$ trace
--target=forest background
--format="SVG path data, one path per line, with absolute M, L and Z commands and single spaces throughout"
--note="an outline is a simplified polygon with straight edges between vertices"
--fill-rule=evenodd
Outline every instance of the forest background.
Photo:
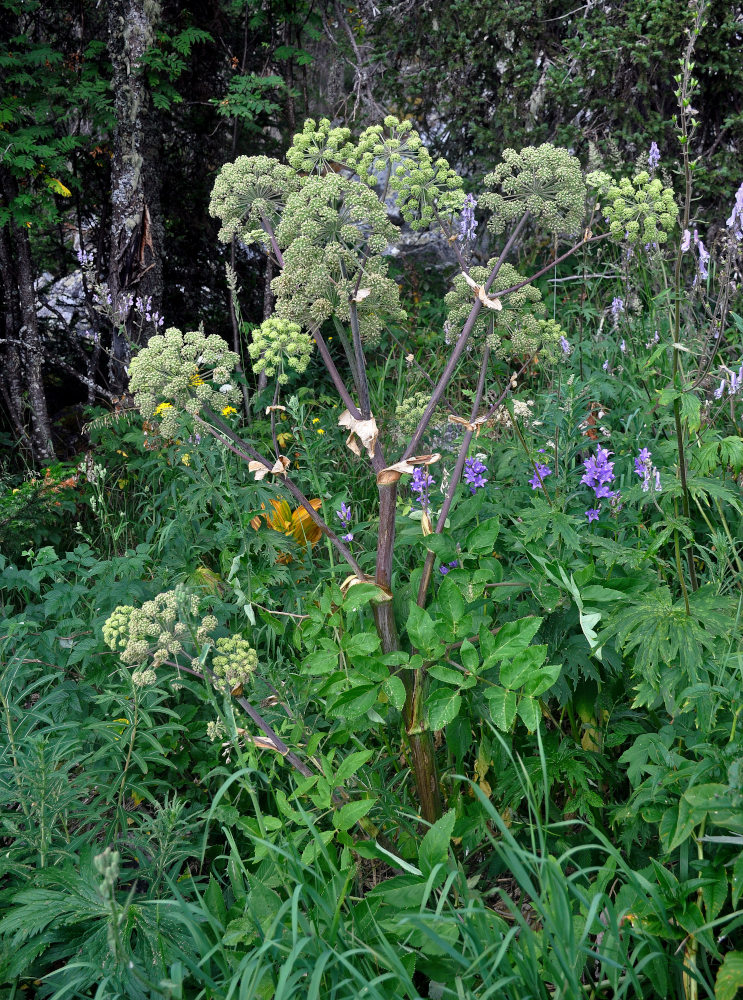
M 246 320 L 259 320 L 271 311 L 270 267 L 257 252 L 235 246 L 217 251 L 217 223 L 208 215 L 209 193 L 219 167 L 239 154 L 279 156 L 306 117 L 328 115 L 351 126 L 363 126 L 391 112 L 416 121 L 434 154 L 443 155 L 474 186 L 506 148 L 551 141 L 587 160 L 592 144 L 608 164 L 635 158 L 652 136 L 662 150 L 673 146 L 674 95 L 668 74 L 683 47 L 688 12 L 679 0 L 618 3 L 462 3 L 330 5 L 232 2 L 192 4 L 116 1 L 104 4 L 4 3 L 0 39 L 2 162 L 0 215 L 3 333 L 0 345 L 3 449 L 36 463 L 77 450 L 84 403 L 112 403 L 124 390 L 124 375 L 108 352 L 124 349 L 107 299 L 117 303 L 128 335 L 136 344 L 150 327 L 134 298 L 178 327 L 198 322 L 234 342 L 224 264 L 232 261 L 244 289 Z M 713 2 L 696 53 L 699 68 L 696 194 L 702 211 L 712 220 L 726 180 L 732 185 L 741 154 L 743 87 L 740 50 L 740 4 Z M 411 289 L 421 249 L 403 262 Z

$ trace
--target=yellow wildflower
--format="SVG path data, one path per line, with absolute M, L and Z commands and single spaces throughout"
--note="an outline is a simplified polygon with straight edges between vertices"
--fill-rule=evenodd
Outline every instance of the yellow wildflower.
M 317 434 L 320 435 L 324 435 L 325 432 L 324 429 L 320 428 L 318 429 L 317 430 Z
M 189 384 L 194 387 L 200 386 L 204 384 L 203 378 L 198 374 L 193 374 L 189 379 Z
M 187 466 L 191 465 L 190 464 L 190 454 L 188 453 L 184 453 L 181 458 L 182 463 Z
M 221 410 L 223 416 L 229 416 L 237 413 L 236 408 L 228 405 Z
M 315 424 L 319 423 L 320 422 L 320 418 L 316 417 L 312 419 L 312 423 Z
M 159 416 L 167 410 L 173 408 L 171 404 L 167 402 L 163 402 L 156 407 L 154 412 L 156 416 Z
M 277 499 L 270 501 L 274 513 L 255 516 L 250 522 L 252 527 L 256 530 L 260 527 L 262 517 L 264 517 L 267 525 L 274 530 L 293 538 L 299 545 L 308 545 L 313 546 L 321 536 L 321 531 L 303 507 L 298 507 L 293 511 L 285 500 Z M 283 564 L 293 562 L 291 553 L 284 552 L 279 555 L 277 561 Z M 320 509 L 322 501 L 316 498 L 309 501 L 312 508 L 316 511 Z M 265 504 L 261 507 L 265 510 Z

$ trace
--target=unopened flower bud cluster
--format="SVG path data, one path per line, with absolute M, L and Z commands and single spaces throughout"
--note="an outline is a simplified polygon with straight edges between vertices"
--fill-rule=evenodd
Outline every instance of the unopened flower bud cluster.
M 395 433 L 397 437 L 406 438 L 412 434 L 418 426 L 431 397 L 431 391 L 417 391 L 398 403 L 395 412 Z
M 545 308 L 540 290 L 528 284 L 502 298 L 500 310 L 481 309 L 475 324 L 475 331 L 488 337 L 489 344 L 496 357 L 503 358 L 532 355 L 541 349 L 553 357 L 559 356 L 558 345 L 563 332 L 556 322 L 543 319 Z M 473 303 L 473 292 L 462 274 L 454 278 L 454 286 L 444 299 L 449 308 L 448 321 L 454 329 L 461 328 L 468 316 Z M 498 296 L 499 292 L 521 283 L 523 276 L 510 264 L 504 262 L 490 290 L 490 296 Z M 484 284 L 495 263 L 493 258 L 486 267 L 470 268 L 470 276 L 474 281 Z
M 229 350 L 224 340 L 216 335 L 205 336 L 202 331 L 182 332 L 174 327 L 150 339 L 146 347 L 140 350 L 130 363 L 130 389 L 145 420 L 159 419 L 162 437 L 174 437 L 177 431 L 179 414 L 187 413 L 195 416 L 204 405 L 218 410 L 239 402 L 240 394 L 237 386 L 232 380 L 232 374 L 239 361 L 238 355 Z
M 271 243 L 263 226 L 264 219 L 274 228 L 290 193 L 299 189 L 301 181 L 292 168 L 282 164 L 278 160 L 264 156 L 247 157 L 241 156 L 221 169 L 214 184 L 209 207 L 210 214 L 221 219 L 222 225 L 218 237 L 221 242 L 229 243 L 235 235 L 245 246 L 257 242 L 267 248 Z
M 191 634 L 188 624 L 182 619 L 191 619 L 199 613 L 199 598 L 178 588 L 158 595 L 154 599 L 146 602 L 139 608 L 120 606 L 116 608 L 103 627 L 103 638 L 111 650 L 120 651 L 122 663 L 130 666 L 141 665 L 150 660 L 153 668 L 157 668 L 166 660 L 183 652 L 184 642 L 189 643 Z M 138 672 L 134 680 L 140 686 L 154 681 L 154 672 L 149 669 Z
M 302 132 L 295 135 L 291 146 L 287 153 L 287 160 L 293 170 L 300 174 L 324 174 L 338 166 L 351 167 L 355 150 L 350 140 L 352 134 L 347 127 L 336 127 L 326 118 L 317 122 L 310 118 L 304 122 Z
M 278 317 L 271 317 L 263 322 L 260 326 L 252 330 L 252 341 L 248 348 L 254 372 L 258 374 L 264 373 L 269 379 L 278 374 L 278 382 L 285 385 L 289 380 L 289 376 L 285 370 L 285 365 L 298 374 L 304 373 L 310 360 L 314 343 L 312 337 L 302 331 L 298 324 Z
M 580 230 L 585 210 L 586 187 L 579 160 L 566 150 L 545 143 L 538 147 L 528 147 L 519 152 L 512 149 L 504 150 L 501 163 L 484 179 L 487 187 L 493 189 L 492 193 L 485 193 L 479 200 L 480 206 L 490 209 L 492 214 L 487 226 L 497 235 L 501 234 L 510 223 L 518 219 L 526 212 L 548 230 L 557 233 L 575 233 Z
M 678 211 L 672 189 L 665 187 L 658 178 L 651 178 L 647 171 L 641 171 L 630 178 L 624 177 L 617 183 L 610 185 L 603 201 L 603 211 L 613 239 L 631 244 L 649 245 L 665 243 L 676 222 Z
M 247 686 L 258 665 L 258 657 L 257 653 L 246 640 L 239 636 L 230 637 L 217 639 L 212 660 L 212 666 L 214 673 L 226 691 L 232 691 L 239 686 Z

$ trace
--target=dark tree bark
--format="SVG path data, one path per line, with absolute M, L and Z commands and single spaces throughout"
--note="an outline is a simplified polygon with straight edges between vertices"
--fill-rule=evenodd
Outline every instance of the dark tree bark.
M 120 390 L 125 386 L 125 367 L 128 362 L 131 342 L 136 342 L 140 325 L 136 324 L 131 298 L 149 299 L 152 310 L 160 310 L 163 287 L 162 263 L 163 229 L 160 206 L 159 168 L 161 133 L 142 58 L 155 39 L 154 33 L 161 11 L 158 0 L 108 0 L 108 48 L 112 66 L 112 84 L 116 122 L 114 133 L 111 186 L 111 234 L 109 272 L 109 289 L 114 317 L 109 375 L 113 389 Z
M 6 306 L 4 348 L 8 370 L 3 372 L 3 394 L 8 401 L 14 426 L 22 428 L 21 440 L 30 442 L 33 459 L 40 463 L 54 458 L 51 427 L 43 381 L 44 348 L 40 335 L 36 307 L 33 271 L 28 233 L 11 219 L 3 229 L 0 245 L 0 263 L 3 273 L 3 287 Z M 19 195 L 15 178 L 6 170 L 0 167 L 0 185 L 5 203 L 11 205 Z M 30 419 L 30 432 L 26 430 L 26 408 Z
M 21 326 L 17 285 L 15 281 L 8 227 L 3 227 L 0 231 L 0 274 L 2 278 L 4 326 L 0 351 L 0 389 L 7 414 L 18 442 L 23 448 L 31 452 L 31 444 L 25 425 L 20 352 L 20 340 L 19 333 Z

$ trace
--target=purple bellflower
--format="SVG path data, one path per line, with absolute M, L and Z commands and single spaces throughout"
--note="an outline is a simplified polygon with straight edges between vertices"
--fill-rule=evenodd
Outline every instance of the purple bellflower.
M 477 458 L 467 458 L 465 462 L 464 477 L 464 481 L 469 485 L 471 494 L 474 494 L 478 488 L 483 488 L 488 481 L 483 474 L 487 471 L 487 466 Z
M 416 496 L 417 501 L 425 512 L 430 511 L 430 499 L 429 495 L 430 489 L 434 482 L 433 478 L 424 467 L 417 467 L 413 474 L 411 485 L 411 490 Z
M 643 492 L 648 492 L 652 484 L 655 493 L 661 491 L 660 473 L 651 461 L 652 455 L 648 448 L 643 448 L 634 460 L 634 469 L 636 474 L 643 478 L 641 486 Z
M 459 561 L 455 560 L 446 564 L 442 564 L 439 568 L 439 572 L 443 575 L 447 575 L 450 571 L 450 570 L 459 566 Z
M 533 478 L 528 481 L 533 491 L 541 488 L 543 484 L 543 480 L 548 476 L 552 474 L 552 470 L 544 463 L 537 462 L 535 465 L 536 470 Z

